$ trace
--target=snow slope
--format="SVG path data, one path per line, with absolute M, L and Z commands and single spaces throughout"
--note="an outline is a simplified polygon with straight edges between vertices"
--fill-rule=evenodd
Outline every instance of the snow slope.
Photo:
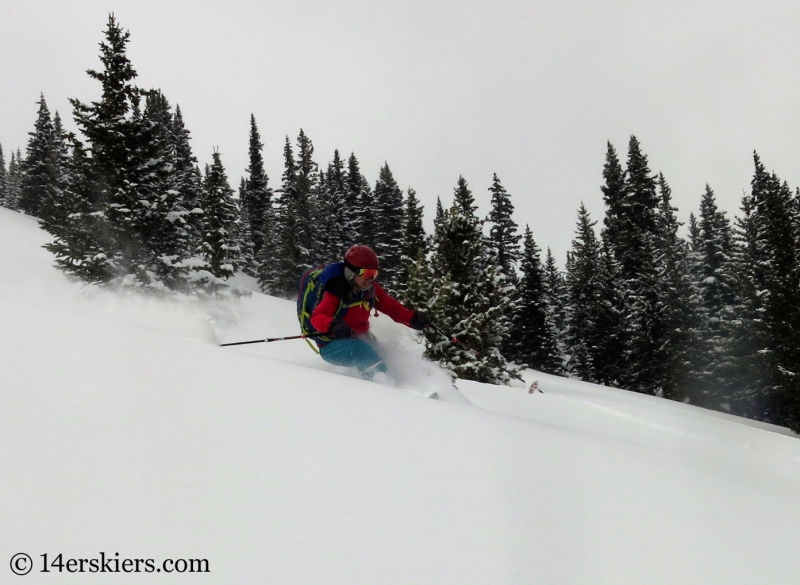
M 456 393 L 435 365 L 423 361 L 413 333 L 383 317 L 375 320 L 375 335 L 394 351 L 390 364 L 400 389 L 366 382 L 321 361 L 302 341 L 220 348 L 217 343 L 296 333 L 292 303 L 259 295 L 225 303 L 171 302 L 101 292 L 66 281 L 41 246 L 47 239 L 34 220 L 0 208 L 0 583 L 12 582 L 11 557 L 24 551 L 33 559 L 33 571 L 20 582 L 96 583 L 465 584 L 791 584 L 800 582 L 800 441 L 786 430 L 659 399 L 530 372 L 545 393 L 459 381 Z M 109 559 L 176 559 L 208 559 L 210 572 L 201 574 L 68 573 L 67 559 Z M 50 560 L 62 553 L 63 570 L 41 573 L 44 553 Z M 409 390 L 440 389 L 443 400 L 428 400 Z

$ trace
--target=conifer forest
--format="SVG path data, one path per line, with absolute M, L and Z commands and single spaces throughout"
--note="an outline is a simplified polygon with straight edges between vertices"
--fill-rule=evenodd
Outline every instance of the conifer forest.
M 239 270 L 257 279 L 262 292 L 292 300 L 297 294 L 298 276 L 308 267 L 340 260 L 348 247 L 357 243 L 372 246 L 381 258 L 380 283 L 407 306 L 427 312 L 437 327 L 425 329 L 426 355 L 461 378 L 506 384 L 524 367 L 688 403 L 800 430 L 800 193 L 767 169 L 754 152 L 751 185 L 733 219 L 718 209 L 713 189 L 707 185 L 682 237 L 666 176 L 654 172 L 638 140 L 632 136 L 624 155 L 608 142 L 601 184 L 605 208 L 605 217 L 593 219 L 582 205 L 577 211 L 574 238 L 563 271 L 531 230 L 515 224 L 513 199 L 497 175 L 478 190 L 491 196 L 491 213 L 479 218 L 473 189 L 464 177 L 455 177 L 452 204 L 436 203 L 433 233 L 425 233 L 422 207 L 413 188 L 402 190 L 386 163 L 373 186 L 366 180 L 355 153 L 332 152 L 326 165 L 318 164 L 311 137 L 301 130 L 295 139 L 285 138 L 282 177 L 270 179 L 265 172 L 262 140 L 255 116 L 250 115 L 249 165 L 236 190 L 231 187 L 220 152 L 207 153 L 212 163 L 200 167 L 180 110 L 159 90 L 136 87 L 136 72 L 125 51 L 130 36 L 111 15 L 101 45 L 102 70 L 87 72 L 99 85 L 100 101 L 69 100 L 78 134 L 65 132 L 59 113 L 50 113 L 44 95 L 39 97 L 37 118 L 26 148 L 0 152 L 0 205 L 38 218 L 53 240 L 48 246 L 57 267 L 74 278 L 101 286 L 134 289 L 154 295 L 242 295 L 228 280 Z M 451 343 L 442 331 L 457 336 L 463 345 Z

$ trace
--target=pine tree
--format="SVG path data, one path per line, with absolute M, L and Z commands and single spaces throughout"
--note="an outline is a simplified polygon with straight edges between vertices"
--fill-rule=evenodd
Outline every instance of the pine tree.
M 0 206 L 6 206 L 7 177 L 6 166 L 2 145 L 0 143 Z
M 516 342 L 509 349 L 513 360 L 537 370 L 549 373 L 561 373 L 562 363 L 555 334 L 555 324 L 552 319 L 554 314 L 551 310 L 549 302 L 550 293 L 546 274 L 540 259 L 540 251 L 533 238 L 530 228 L 526 226 L 521 266 L 522 275 L 519 284 L 519 299 L 518 308 L 512 316 L 510 337 Z
M 671 190 L 663 175 L 659 173 L 658 182 L 660 200 L 657 217 L 658 233 L 658 278 L 660 289 L 662 340 L 658 349 L 661 374 L 658 385 L 661 395 L 672 400 L 684 400 L 686 383 L 691 374 L 691 355 L 699 337 L 698 322 L 699 299 L 691 276 L 691 264 L 686 243 L 677 235 L 680 225 L 675 216 L 671 201 Z
M 63 195 L 56 203 L 52 211 L 43 218 L 42 227 L 55 238 L 43 247 L 55 255 L 56 266 L 88 283 L 100 284 L 108 282 L 112 275 L 112 267 L 104 248 L 102 237 L 107 226 L 104 215 L 95 211 L 93 168 L 82 143 L 73 137 L 71 146 L 72 154 L 67 169 L 67 182 Z
M 152 90 L 144 93 L 146 100 L 141 123 L 132 134 L 136 148 L 131 152 L 130 159 L 134 163 L 138 178 L 137 191 L 142 198 L 140 202 L 146 209 L 142 214 L 138 228 L 141 239 L 146 251 L 137 270 L 146 272 L 147 278 L 138 277 L 146 284 L 155 280 L 154 289 L 164 285 L 173 290 L 186 288 L 188 271 L 184 262 L 192 255 L 190 234 L 186 227 L 186 217 L 190 212 L 185 206 L 179 190 L 179 176 L 174 172 L 177 165 L 173 115 L 169 101 L 159 90 Z
M 8 168 L 6 179 L 5 206 L 11 210 L 19 211 L 19 204 L 21 197 L 21 187 L 23 175 L 22 167 L 24 163 L 21 152 L 18 148 L 16 152 L 12 151 L 11 157 Z
M 361 229 L 361 212 L 360 208 L 362 201 L 362 186 L 365 181 L 360 171 L 359 162 L 352 152 L 348 160 L 347 169 L 345 176 L 345 191 L 344 206 L 345 216 L 342 223 L 344 248 L 348 248 L 353 245 L 367 241 L 362 237 Z
M 401 259 L 397 277 L 398 287 L 404 299 L 409 282 L 411 266 L 420 256 L 424 258 L 427 254 L 428 248 L 428 243 L 423 224 L 423 207 L 417 199 L 415 190 L 409 186 L 404 203 L 404 212 L 403 233 L 401 243 Z
M 314 237 L 312 219 L 312 193 L 317 187 L 318 174 L 316 165 L 313 161 L 313 145 L 301 129 L 298 141 L 299 152 L 296 160 L 288 136 L 285 141 L 284 154 L 285 166 L 276 214 L 276 238 L 273 251 L 262 255 L 259 273 L 259 282 L 263 291 L 291 299 L 296 293 L 297 279 L 304 270 L 312 265 L 314 249 Z
M 310 265 L 308 257 L 312 248 L 316 235 L 316 231 L 313 222 L 313 212 L 312 205 L 313 195 L 318 184 L 319 177 L 318 164 L 313 160 L 314 148 L 312 142 L 301 128 L 297 141 L 297 172 L 295 200 L 296 208 L 298 212 L 301 243 L 305 251 L 304 265 Z M 296 273 L 295 279 L 300 276 Z
M 270 228 L 267 222 L 272 204 L 272 192 L 268 184 L 268 177 L 264 169 L 264 164 L 262 152 L 263 147 L 254 115 L 251 113 L 250 126 L 249 149 L 249 165 L 246 171 L 248 175 L 242 196 L 242 203 L 249 225 L 248 231 L 252 234 L 253 253 L 257 257 L 260 253 L 263 246 L 265 234 Z
M 800 373 L 797 366 L 800 361 L 800 342 L 796 333 L 800 328 L 800 265 L 796 203 L 788 186 L 774 174 L 768 174 L 756 153 L 754 157 L 756 167 L 750 194 L 743 198 L 743 217 L 740 222 L 739 236 L 741 244 L 734 264 L 739 300 L 735 309 L 737 328 L 733 331 L 736 361 L 744 375 L 744 386 L 735 396 L 739 406 L 746 414 L 800 431 Z
M 331 250 L 330 255 L 331 259 L 338 259 L 344 256 L 344 252 L 353 244 L 349 244 L 350 230 L 350 224 L 353 210 L 347 208 L 349 204 L 347 174 L 344 163 L 337 148 L 332 160 L 329 164 L 326 175 L 329 200 L 334 210 L 333 216 L 336 226 L 331 235 Z
M 601 189 L 603 193 L 606 206 L 606 211 L 602 236 L 616 260 L 620 262 L 624 251 L 623 232 L 625 228 L 626 214 L 626 195 L 625 172 L 620 163 L 615 149 L 609 141 L 607 145 L 606 161 L 604 167 L 603 176 L 605 183 Z
M 191 253 L 198 253 L 202 232 L 202 175 L 198 167 L 198 161 L 192 151 L 189 140 L 191 135 L 185 125 L 180 107 L 176 105 L 171 134 L 175 156 L 173 172 L 174 188 L 178 193 L 178 200 L 183 211 L 179 220 L 185 231 L 189 249 Z
M 61 160 L 55 128 L 43 94 L 40 97 L 38 114 L 33 133 L 29 133 L 30 138 L 28 143 L 25 162 L 22 166 L 21 193 L 19 204 L 20 210 L 29 215 L 39 217 L 43 205 L 52 205 L 52 202 L 60 196 L 60 183 L 63 172 L 60 166 Z
M 727 264 L 732 254 L 732 237 L 730 225 L 723 212 L 718 211 L 713 190 L 707 185 L 701 201 L 700 220 L 698 227 L 697 253 L 699 260 L 696 286 L 700 301 L 698 316 L 699 351 L 697 356 L 696 375 L 691 396 L 692 401 L 707 407 L 718 408 L 721 403 L 730 403 L 733 386 L 737 377 L 736 373 L 731 371 L 730 357 L 728 353 L 730 327 L 726 324 L 734 318 L 731 313 L 735 298 Z
M 381 260 L 382 282 L 390 293 L 396 293 L 399 289 L 398 275 L 402 254 L 403 229 L 404 219 L 403 194 L 393 176 L 387 162 L 381 169 L 374 191 L 375 205 L 375 250 Z
M 358 225 L 358 229 L 360 237 L 360 244 L 366 245 L 375 248 L 377 240 L 376 213 L 376 204 L 374 194 L 366 178 L 361 176 L 360 183 L 358 210 L 359 216 Z
M 203 206 L 204 212 L 202 248 L 206 263 L 205 268 L 215 278 L 208 278 L 207 283 L 218 284 L 219 280 L 229 279 L 239 268 L 241 262 L 239 249 L 235 237 L 237 217 L 237 209 L 219 152 L 213 152 L 213 164 L 206 169 Z
M 184 212 L 175 190 L 172 174 L 175 160 L 171 134 L 172 115 L 167 100 L 157 91 L 143 92 L 131 84 L 136 74 L 125 52 L 130 33 L 123 32 L 111 14 L 101 49 L 102 72 L 89 70 L 88 74 L 102 84 L 102 99 L 88 106 L 72 98 L 75 120 L 87 141 L 87 156 L 81 164 L 89 168 L 75 176 L 91 182 L 81 185 L 73 182 L 73 199 L 85 199 L 88 205 L 87 213 L 94 213 L 92 239 L 106 257 L 105 266 L 108 280 L 160 290 L 167 286 L 179 288 L 184 281 L 185 231 L 179 219 Z M 66 230 L 67 238 L 75 235 L 74 230 Z M 140 107 L 143 96 L 146 100 L 144 111 Z M 61 244 L 69 246 L 69 240 L 62 240 Z
M 487 219 L 490 226 L 489 237 L 500 264 L 501 270 L 510 282 L 516 282 L 516 264 L 520 259 L 520 236 L 517 232 L 518 227 L 512 217 L 514 209 L 510 196 L 501 183 L 496 173 L 493 176 L 493 182 L 489 190 L 492 194 L 491 199 L 492 209 Z
M 242 177 L 240 181 L 239 189 L 238 193 L 239 197 L 235 200 L 237 213 L 237 217 L 233 231 L 235 240 L 240 252 L 241 264 L 239 268 L 242 272 L 251 276 L 256 276 L 258 271 L 257 256 L 255 249 L 254 238 L 251 231 L 251 227 L 253 223 L 250 218 L 246 202 L 246 193 L 248 186 L 248 181 Z
M 505 383 L 519 376 L 515 368 L 508 364 L 500 353 L 500 348 L 508 334 L 507 327 L 500 318 L 510 291 L 499 268 L 497 259 L 484 241 L 481 222 L 475 215 L 474 200 L 465 180 L 460 176 L 455 192 L 455 200 L 449 212 L 445 212 L 437 225 L 432 263 L 435 278 L 436 304 L 437 311 L 432 314 L 433 320 L 440 328 L 453 334 L 467 347 L 443 341 L 441 334 L 434 329 L 425 330 L 427 345 L 426 356 L 439 361 L 461 378 L 493 383 Z
M 567 340 L 569 359 L 568 365 L 570 373 L 582 380 L 592 382 L 598 381 L 597 369 L 600 364 L 597 358 L 598 348 L 603 342 L 603 332 L 598 322 L 598 317 L 602 312 L 602 272 L 599 242 L 594 231 L 595 222 L 591 221 L 590 215 L 582 203 L 579 209 L 576 236 L 572 243 L 572 248 L 567 266 L 566 283 L 568 299 L 567 322 Z
M 566 338 L 567 316 L 566 304 L 567 300 L 567 292 L 565 279 L 563 273 L 559 270 L 550 248 L 548 248 L 545 266 L 545 273 L 548 295 L 548 312 L 559 359 L 558 365 L 552 373 L 562 376 L 566 371 Z

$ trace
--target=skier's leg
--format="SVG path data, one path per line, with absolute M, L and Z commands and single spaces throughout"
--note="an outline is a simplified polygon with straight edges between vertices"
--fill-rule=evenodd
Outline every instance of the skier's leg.
M 374 348 L 367 343 L 359 339 L 345 339 L 333 341 L 320 349 L 320 356 L 326 361 L 335 365 L 347 367 L 355 366 L 364 379 L 371 380 L 376 372 L 387 372 L 388 370 L 385 364 Z

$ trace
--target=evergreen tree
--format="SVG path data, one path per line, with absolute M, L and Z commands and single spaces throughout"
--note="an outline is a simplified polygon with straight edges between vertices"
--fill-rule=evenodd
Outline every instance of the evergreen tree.
M 258 271 L 257 256 L 255 249 L 254 238 L 251 231 L 251 227 L 253 223 L 250 218 L 246 202 L 246 194 L 248 186 L 248 181 L 242 177 L 240 181 L 239 190 L 239 197 L 235 200 L 237 213 L 237 217 L 233 231 L 235 240 L 240 252 L 241 265 L 239 268 L 245 273 L 251 276 L 256 276 Z
M 743 198 L 742 210 L 744 214 L 739 223 L 738 237 L 741 244 L 737 249 L 734 272 L 739 300 L 735 308 L 734 355 L 742 373 L 744 386 L 736 393 L 737 405 L 746 415 L 789 427 L 800 432 L 800 373 L 797 366 L 800 361 L 800 341 L 796 333 L 800 328 L 800 266 L 797 217 L 791 190 L 774 173 L 768 174 L 756 153 L 754 157 L 756 167 L 750 194 Z
M 21 187 L 23 175 L 22 167 L 23 161 L 21 152 L 18 148 L 15 153 L 13 150 L 11 156 L 6 177 L 5 206 L 11 210 L 19 211 L 19 204 L 21 197 Z
M 76 196 L 87 199 L 92 213 L 96 213 L 92 223 L 97 232 L 92 236 L 105 255 L 108 280 L 116 278 L 119 283 L 162 289 L 164 285 L 178 287 L 183 281 L 183 263 L 186 253 L 180 218 L 183 212 L 173 188 L 172 175 L 174 156 L 168 127 L 171 122 L 169 104 L 159 91 L 143 92 L 131 84 L 137 75 L 125 53 L 130 33 L 123 32 L 111 14 L 101 50 L 102 72 L 88 70 L 89 76 L 101 82 L 102 99 L 88 106 L 73 98 L 74 118 L 88 142 L 87 150 L 89 155 L 82 164 L 90 166 L 89 171 L 78 175 L 92 183 L 71 186 L 77 191 Z M 142 97 L 146 97 L 145 110 L 140 109 Z
M 313 214 L 312 204 L 313 196 L 318 183 L 319 177 L 318 165 L 313 161 L 314 148 L 312 142 L 301 128 L 297 141 L 297 167 L 295 202 L 300 222 L 299 226 L 301 230 L 301 242 L 306 252 L 306 264 L 308 264 L 308 255 L 313 246 L 316 233 L 315 227 L 312 220 Z M 300 277 L 298 272 L 294 278 Z
M 6 206 L 6 199 L 7 181 L 6 164 L 3 151 L 2 145 L 0 143 L 0 206 Z
M 376 215 L 376 204 L 374 194 L 366 178 L 361 175 L 360 184 L 358 210 L 359 217 L 358 222 L 358 229 L 360 237 L 360 244 L 366 245 L 375 248 L 377 240 Z
M 699 261 L 696 271 L 697 287 L 700 303 L 698 314 L 699 322 L 699 347 L 695 377 L 691 397 L 692 401 L 707 407 L 718 408 L 721 403 L 729 403 L 737 375 L 732 370 L 728 349 L 729 323 L 733 317 L 732 313 L 735 297 L 727 264 L 732 254 L 732 237 L 730 225 L 723 212 L 718 211 L 713 190 L 707 185 L 701 201 L 700 220 L 698 225 L 697 254 Z
M 43 218 L 41 227 L 54 236 L 53 241 L 45 245 L 46 249 L 55 255 L 56 267 L 89 283 L 100 284 L 110 281 L 112 269 L 101 238 L 107 226 L 104 215 L 95 211 L 92 166 L 82 143 L 73 137 L 72 142 L 72 155 L 67 168 L 67 183 L 62 197 L 56 202 L 52 211 Z
M 63 171 L 61 166 L 62 162 L 55 127 L 45 100 L 41 94 L 37 119 L 33 132 L 29 133 L 30 137 L 27 148 L 25 161 L 22 167 L 21 192 L 19 203 L 20 210 L 29 215 L 40 217 L 42 206 L 52 206 L 52 202 L 58 198 L 60 194 Z
M 559 270 L 550 248 L 548 248 L 545 266 L 545 276 L 548 294 L 548 310 L 549 318 L 552 328 L 559 360 L 558 366 L 552 373 L 560 375 L 565 374 L 567 361 L 566 350 L 566 338 L 567 316 L 566 304 L 567 300 L 567 292 L 565 279 L 563 273 Z
M 423 207 L 417 199 L 415 190 L 409 187 L 404 202 L 404 212 L 403 233 L 401 241 L 401 260 L 397 277 L 398 287 L 405 297 L 409 283 L 411 266 L 420 256 L 424 258 L 427 254 L 428 243 L 423 224 Z
M 246 171 L 248 175 L 242 195 L 242 205 L 249 224 L 248 230 L 252 235 L 253 252 L 255 256 L 259 255 L 263 246 L 265 234 L 270 228 L 267 223 L 272 202 L 272 192 L 268 184 L 268 177 L 264 169 L 264 163 L 262 154 L 263 146 L 254 115 L 251 113 L 250 126 L 249 151 L 249 165 Z
M 567 339 L 569 359 L 568 367 L 570 372 L 582 380 L 592 382 L 597 381 L 596 371 L 599 364 L 597 358 L 598 348 L 603 340 L 603 332 L 598 322 L 598 317 L 602 312 L 602 273 L 600 251 L 600 246 L 594 231 L 594 225 L 585 206 L 581 204 L 578 214 L 578 223 L 567 266 L 566 283 L 568 299 L 567 326 Z
M 606 211 L 602 236 L 616 260 L 620 263 L 624 250 L 623 231 L 625 230 L 626 214 L 626 193 L 625 172 L 620 163 L 615 149 L 612 144 L 608 141 L 603 176 L 605 183 L 601 189 L 603 193 L 606 206 Z
M 514 207 L 510 200 L 510 196 L 501 183 L 496 173 L 493 176 L 493 184 L 488 190 L 492 193 L 491 200 L 492 209 L 487 219 L 490 225 L 489 236 L 490 241 L 500 263 L 501 270 L 510 282 L 516 282 L 516 264 L 520 258 L 520 237 L 517 233 L 518 226 L 513 220 Z
M 337 260 L 343 257 L 344 252 L 351 246 L 349 239 L 351 232 L 350 228 L 353 210 L 348 208 L 349 200 L 348 178 L 344 163 L 337 148 L 334 152 L 333 160 L 329 163 L 326 175 L 328 195 L 328 199 L 333 209 L 332 216 L 335 222 L 335 229 L 331 229 L 331 249 L 329 255 L 332 260 Z
M 288 136 L 285 143 L 284 152 L 285 166 L 276 214 L 276 239 L 274 247 L 274 253 L 262 254 L 262 261 L 259 277 L 260 286 L 266 292 L 290 298 L 296 294 L 297 279 L 304 270 L 312 265 L 314 252 L 312 202 L 313 191 L 317 188 L 318 173 L 316 165 L 313 161 L 313 145 L 301 129 L 298 141 L 298 154 L 296 160 Z
M 442 329 L 455 335 L 465 346 L 443 341 L 440 333 L 434 329 L 425 330 L 427 341 L 426 356 L 437 360 L 461 378 L 494 383 L 505 383 L 519 376 L 515 368 L 509 365 L 500 353 L 500 347 L 508 334 L 507 327 L 500 318 L 504 306 L 509 300 L 509 289 L 501 272 L 496 258 L 483 239 L 481 222 L 475 215 L 474 200 L 465 180 L 460 176 L 455 192 L 455 200 L 449 212 L 445 212 L 437 225 L 432 261 L 433 271 L 436 276 L 433 289 L 437 291 L 436 311 L 432 313 L 433 321 Z
M 345 249 L 353 245 L 367 241 L 362 237 L 361 228 L 361 220 L 362 186 L 365 182 L 360 170 L 359 162 L 352 152 L 348 160 L 347 169 L 345 176 L 345 201 L 344 206 L 345 216 L 342 223 L 343 231 L 343 241 Z
M 189 140 L 191 135 L 185 125 L 180 107 L 176 105 L 175 112 L 172 122 L 172 136 L 174 152 L 174 163 L 173 172 L 174 188 L 178 193 L 177 197 L 182 210 L 181 217 L 179 221 L 185 231 L 189 249 L 194 254 L 199 250 L 202 232 L 202 175 L 198 167 L 198 161 L 192 151 Z
M 213 285 L 232 276 L 240 266 L 240 252 L 235 237 L 237 217 L 237 207 L 221 159 L 219 152 L 214 152 L 212 165 L 206 168 L 203 193 L 204 197 L 203 203 L 204 217 L 203 224 L 202 247 L 205 263 L 204 267 L 214 278 L 206 278 L 206 282 Z
M 339 210 L 336 204 L 333 185 L 330 180 L 330 175 L 320 171 L 317 186 L 312 194 L 313 225 L 316 235 L 313 244 L 312 264 L 325 264 L 342 259 L 341 228 L 338 219 Z
M 530 228 L 526 226 L 521 266 L 522 275 L 519 284 L 519 299 L 518 308 L 512 316 L 511 334 L 514 344 L 509 348 L 512 359 L 519 363 L 540 371 L 556 374 L 561 372 L 562 360 L 559 352 L 555 332 L 555 324 L 552 319 L 554 315 L 550 307 L 550 293 L 546 274 L 540 260 L 540 251 L 533 238 Z
M 671 190 L 663 175 L 659 173 L 658 184 L 660 201 L 657 215 L 659 256 L 657 265 L 661 311 L 660 316 L 663 333 L 660 345 L 657 351 L 661 367 L 660 378 L 657 383 L 659 391 L 666 398 L 677 400 L 685 398 L 685 386 L 691 370 L 692 351 L 698 340 L 698 298 L 691 274 L 691 264 L 686 243 L 677 235 L 680 225 L 675 216 L 671 201 Z
M 381 168 L 374 192 L 375 208 L 374 232 L 375 236 L 374 247 L 381 261 L 382 282 L 390 293 L 396 293 L 399 285 L 398 276 L 402 254 L 403 227 L 404 219 L 403 194 L 396 182 L 387 163 Z

